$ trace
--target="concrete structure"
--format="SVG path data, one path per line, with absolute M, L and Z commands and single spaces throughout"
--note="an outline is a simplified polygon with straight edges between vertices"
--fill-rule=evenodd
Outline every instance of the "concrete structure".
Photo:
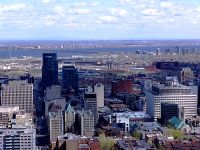
M 172 81 L 168 81 L 165 85 L 161 84 L 153 85 L 151 90 L 145 92 L 147 104 L 147 113 L 149 114 L 156 119 L 159 118 L 161 118 L 161 103 L 169 103 L 178 104 L 179 108 L 179 110 L 182 109 L 183 111 L 183 115 L 182 113 L 183 118 L 187 118 L 192 116 L 197 115 L 197 95 L 193 94 L 190 88 L 188 87 L 177 83 L 179 82 L 175 79 L 172 79 Z
M 180 70 L 180 76 L 179 74 L 180 78 L 180 82 L 182 83 L 188 81 L 190 81 L 194 79 L 194 75 L 192 70 L 190 69 L 192 68 L 187 67 L 186 68 L 182 68 L 181 72 Z
M 51 86 L 46 88 L 45 95 L 47 101 L 52 100 L 56 98 L 60 98 L 61 96 L 61 86 L 59 85 L 53 85 Z
M 14 150 L 35 150 L 36 148 L 36 133 L 34 128 L 30 127 L 21 126 L 17 125 L 12 125 L 12 127 L 10 128 L 0 128 L 0 149 L 5 150 L 11 149 Z
M 59 105 L 53 104 L 50 109 L 49 112 L 49 131 L 50 139 L 51 143 L 52 141 L 56 141 L 57 137 L 64 134 L 64 122 L 61 106 Z
M 45 102 L 45 116 L 48 117 L 49 113 L 49 111 L 51 107 L 53 104 L 58 105 L 60 105 L 62 110 L 64 111 L 65 109 L 66 103 L 66 99 L 64 98 L 57 98 L 47 101 L 48 100 L 43 101 Z
M 108 117 L 109 119 L 109 123 L 117 123 L 124 124 L 124 132 L 129 132 L 130 130 L 130 124 L 132 124 L 140 122 L 146 122 L 153 121 L 151 116 L 147 114 L 144 112 L 116 112 L 118 113 L 113 113 Z
M 33 84 L 28 84 L 26 80 L 18 80 L 20 81 L 15 80 L 13 81 L 9 81 L 9 83 L 7 84 L 2 84 L 1 89 L 1 105 L 4 106 L 19 106 L 19 109 L 24 111 L 27 113 L 33 113 Z
M 10 122 L 11 124 L 11 120 L 13 119 L 14 112 L 15 113 L 19 112 L 19 107 L 14 107 L 4 106 L 0 106 L 0 126 L 7 126 Z
M 76 130 L 78 131 L 77 133 L 83 136 L 90 137 L 92 137 L 94 133 L 94 118 L 93 113 L 89 110 L 84 110 L 86 111 L 81 111 L 77 112 L 76 117 L 76 123 L 75 121 Z
M 84 96 L 84 109 L 87 110 L 91 110 L 92 113 L 94 117 L 94 120 L 95 126 L 98 122 L 98 117 L 97 102 L 97 97 L 96 93 L 92 92 L 93 93 L 85 93 Z
M 96 84 L 95 86 L 94 84 L 94 92 L 96 93 L 97 101 L 97 108 L 105 106 L 104 105 L 104 85 L 100 84 Z

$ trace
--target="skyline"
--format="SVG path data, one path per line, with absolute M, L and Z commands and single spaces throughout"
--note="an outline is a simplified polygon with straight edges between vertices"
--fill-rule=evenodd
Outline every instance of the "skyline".
M 1 0 L 0 5 L 0 40 L 137 40 L 172 39 L 199 39 L 200 29 L 198 25 L 200 21 L 200 1 L 196 0 L 185 1 L 177 0 L 111 0 L 108 2 L 105 0 L 76 0 L 72 1 L 68 0 L 32 0 L 28 1 L 24 0 Z

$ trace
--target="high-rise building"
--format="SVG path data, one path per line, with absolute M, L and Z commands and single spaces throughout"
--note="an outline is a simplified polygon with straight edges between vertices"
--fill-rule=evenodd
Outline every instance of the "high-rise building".
M 98 117 L 97 102 L 97 97 L 96 93 L 92 92 L 90 93 L 85 93 L 84 96 L 84 109 L 87 110 L 91 110 L 92 113 L 94 117 L 94 124 L 96 125 L 98 122 Z
M 88 137 L 92 137 L 94 134 L 94 117 L 92 112 L 90 111 L 92 110 L 85 110 L 83 111 L 78 111 L 76 115 L 75 127 L 79 130 L 78 131 L 77 133 L 80 135 Z
M 58 105 L 52 104 L 52 105 L 49 111 L 49 129 L 50 141 L 53 142 L 51 141 L 56 141 L 57 137 L 64 134 L 64 123 L 62 110 L 60 105 Z
M 192 93 L 192 91 L 189 87 L 182 85 L 178 83 L 177 79 L 169 79 L 169 78 L 167 79 L 172 81 L 169 82 L 169 81 L 164 85 L 162 84 L 152 85 L 152 90 L 147 91 L 145 92 L 147 104 L 147 113 L 149 114 L 156 119 L 161 118 L 161 103 L 168 103 L 177 104 L 179 108 L 179 110 L 183 110 L 182 114 L 184 115 L 183 118 L 186 118 L 191 117 L 195 115 L 197 115 L 197 95 Z
M 26 80 L 18 80 L 20 81 L 15 80 L 13 81 L 9 81 L 9 83 L 7 84 L 2 84 L 1 89 L 1 105 L 4 106 L 19 106 L 19 108 L 21 111 L 25 111 L 27 113 L 33 113 L 33 84 L 28 84 Z
M 45 88 L 58 83 L 58 67 L 57 54 L 55 53 L 45 53 L 43 54 L 43 58 L 42 75 L 42 86 L 44 90 Z
M 94 92 L 96 93 L 97 101 L 97 108 L 102 107 L 104 107 L 104 85 L 100 84 L 96 84 L 95 86 L 94 84 Z
M 36 133 L 34 128 L 33 127 L 31 128 L 23 126 L 13 125 L 12 127 L 8 128 L 0 128 L 0 149 L 3 150 L 26 150 L 24 149 L 35 150 L 36 148 Z
M 75 66 L 71 65 L 63 65 L 62 70 L 62 88 L 64 93 L 66 93 L 70 91 L 71 90 L 73 91 L 75 95 L 78 95 L 79 91 L 79 78 L 77 68 L 76 70 Z
M 193 81 L 194 77 L 193 70 L 192 72 L 191 68 L 187 67 L 186 68 L 182 68 L 182 71 L 181 69 L 179 76 L 181 84 L 182 83 L 188 81 Z
M 73 108 L 70 104 L 71 103 L 69 103 L 66 110 L 65 111 L 65 133 L 72 132 L 73 132 L 75 119 L 75 112 Z

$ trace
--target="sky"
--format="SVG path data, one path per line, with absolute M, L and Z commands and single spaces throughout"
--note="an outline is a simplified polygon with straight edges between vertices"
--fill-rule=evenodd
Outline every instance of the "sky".
M 200 39 L 200 0 L 0 0 L 0 40 L 123 40 L 172 39 Z

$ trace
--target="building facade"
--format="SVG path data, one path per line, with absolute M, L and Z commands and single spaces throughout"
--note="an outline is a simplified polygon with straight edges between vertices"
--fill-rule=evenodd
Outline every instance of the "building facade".
M 14 126 L 11 128 L 0 128 L 0 149 L 3 150 L 35 150 L 36 148 L 36 133 L 34 128 L 29 128 L 22 126 Z
M 56 141 L 57 137 L 64 134 L 64 123 L 62 111 L 61 107 L 59 105 L 55 105 L 53 106 L 52 106 L 50 111 L 49 112 L 49 130 L 50 142 Z
M 2 84 L 1 89 L 1 105 L 4 106 L 19 106 L 19 108 L 21 111 L 25 111 L 27 113 L 32 113 L 33 111 L 33 84 L 28 84 L 26 80 L 18 80 L 20 81 L 15 80 L 13 81 L 9 81 L 9 83 L 7 84 Z
M 87 110 L 91 110 L 92 113 L 94 117 L 94 120 L 95 126 L 98 122 L 98 118 L 97 103 L 97 97 L 96 93 L 92 92 L 90 93 L 85 93 L 84 98 L 84 109 Z
M 45 53 L 43 54 L 43 58 L 42 75 L 42 86 L 45 91 L 46 87 L 49 87 L 50 86 L 58 83 L 58 67 L 57 54 L 55 53 Z
M 73 106 L 72 108 L 70 104 L 68 104 L 68 106 L 66 110 L 65 111 L 65 133 L 69 132 L 73 132 L 74 128 L 73 130 L 74 127 L 75 117 L 75 112 L 73 108 Z
M 79 78 L 77 68 L 76 70 L 75 66 L 69 65 L 63 65 L 62 70 L 62 88 L 65 93 L 66 93 L 70 90 L 73 90 L 75 95 L 78 95 L 79 91 Z
M 94 84 L 94 92 L 96 93 L 97 101 L 97 108 L 102 107 L 104 107 L 104 85 L 100 84 L 96 84 L 95 86 Z
M 147 113 L 148 113 L 153 117 L 156 119 L 161 118 L 161 103 L 168 103 L 177 104 L 179 108 L 179 110 L 183 110 L 183 118 L 187 118 L 192 116 L 197 115 L 197 95 L 193 94 L 190 88 L 177 83 L 177 81 L 175 82 L 170 83 L 172 84 L 164 85 L 161 84 L 153 85 L 151 90 L 145 92 L 147 104 Z

